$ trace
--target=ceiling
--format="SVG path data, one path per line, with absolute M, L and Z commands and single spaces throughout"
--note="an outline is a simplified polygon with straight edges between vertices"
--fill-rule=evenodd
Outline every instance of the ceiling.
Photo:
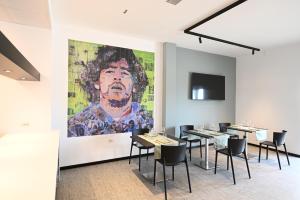
M 104 31 L 115 32 L 123 35 L 161 42 L 167 42 L 176 43 L 178 46 L 203 51 L 224 55 L 236 57 L 242 55 L 251 54 L 251 50 L 246 49 L 204 39 L 202 44 L 199 44 L 197 37 L 189 35 L 183 33 L 183 30 L 217 11 L 236 1 L 234 0 L 182 0 L 178 5 L 173 5 L 166 2 L 166 0 L 95 0 L 49 0 L 51 9 L 52 19 L 51 23 L 64 25 L 79 26 L 84 28 Z M 263 51 L 266 49 L 296 42 L 300 42 L 300 24 L 296 19 L 300 19 L 300 0 L 249 0 L 244 3 L 193 30 L 192 31 L 259 48 Z M 25 4 L 17 0 L 0 0 L 0 20 L 8 21 L 9 20 L 13 22 L 12 17 L 18 23 L 31 25 L 50 27 L 49 13 L 45 6 L 46 0 L 27 0 Z M 48 20 L 34 21 L 37 18 L 46 19 L 48 15 Z M 122 14 L 126 9 L 128 10 L 126 14 Z M 17 11 L 20 11 L 20 16 Z
M 51 26 L 49 14 L 48 4 L 48 0 L 0 0 L 0 21 L 4 21 L 19 24 L 39 27 L 42 28 L 50 28 Z

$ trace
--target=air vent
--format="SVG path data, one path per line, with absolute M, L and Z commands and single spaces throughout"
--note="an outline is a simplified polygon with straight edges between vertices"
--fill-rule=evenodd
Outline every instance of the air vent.
M 166 2 L 171 4 L 176 5 L 183 0 L 167 0 Z

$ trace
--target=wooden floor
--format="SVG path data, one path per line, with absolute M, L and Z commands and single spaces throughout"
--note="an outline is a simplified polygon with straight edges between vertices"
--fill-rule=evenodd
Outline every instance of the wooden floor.
M 282 165 L 282 171 L 279 170 L 276 156 L 273 152 L 269 152 L 269 160 L 262 159 L 260 165 L 255 158 L 249 161 L 252 179 L 248 179 L 245 161 L 239 158 L 234 158 L 234 162 L 237 184 L 233 185 L 231 170 L 226 171 L 226 156 L 219 155 L 219 167 L 215 176 L 212 170 L 204 170 L 191 163 L 189 165 L 192 188 L 192 193 L 189 193 L 186 173 L 184 164 L 175 167 L 175 181 L 167 181 L 168 195 L 168 199 L 177 199 L 183 200 L 187 199 L 204 200 L 266 200 L 270 199 L 275 200 L 300 200 L 300 158 L 290 157 L 291 166 L 287 165 L 285 154 L 280 154 Z M 61 171 L 61 179 L 57 187 L 56 200 L 149 200 L 164 199 L 164 195 L 163 182 L 159 183 L 155 186 L 141 174 L 149 172 L 153 172 L 153 157 L 149 157 L 147 162 L 145 156 L 142 160 L 142 172 L 138 172 L 138 159 L 134 159 L 130 166 L 127 160 L 113 162 L 85 167 L 70 169 Z M 199 147 L 192 150 L 195 159 L 199 156 Z M 210 160 L 214 162 L 214 150 L 210 146 Z M 258 148 L 252 147 L 248 150 L 253 153 L 258 154 Z M 162 168 L 160 164 L 157 165 L 157 173 L 162 173 Z M 171 170 L 168 168 L 167 173 L 171 175 Z M 265 156 L 265 150 L 261 153 Z

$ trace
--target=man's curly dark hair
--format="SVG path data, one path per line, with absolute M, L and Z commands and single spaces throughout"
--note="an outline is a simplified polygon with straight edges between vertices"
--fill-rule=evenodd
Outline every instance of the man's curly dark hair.
M 143 68 L 136 57 L 131 49 L 109 46 L 103 46 L 98 48 L 98 50 L 96 54 L 97 56 L 95 60 L 89 62 L 86 66 L 81 75 L 81 85 L 85 91 L 89 94 L 89 100 L 92 102 L 99 102 L 100 99 L 99 88 L 98 89 L 94 87 L 94 84 L 99 81 L 100 73 L 103 69 L 109 69 L 110 63 L 119 61 L 123 58 L 126 59 L 129 66 L 129 70 L 128 70 L 131 74 L 133 81 L 135 91 L 132 95 L 134 102 L 140 102 L 143 94 L 148 84 L 148 79 L 145 72 Z

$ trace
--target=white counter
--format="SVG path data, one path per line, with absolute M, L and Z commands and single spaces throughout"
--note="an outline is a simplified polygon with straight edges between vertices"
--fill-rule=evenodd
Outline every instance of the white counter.
M 56 132 L 52 132 L 48 133 L 39 133 L 7 134 L 0 137 L 0 200 L 18 200 L 22 199 L 27 200 L 55 200 L 56 182 L 56 178 L 58 163 L 59 134 Z

